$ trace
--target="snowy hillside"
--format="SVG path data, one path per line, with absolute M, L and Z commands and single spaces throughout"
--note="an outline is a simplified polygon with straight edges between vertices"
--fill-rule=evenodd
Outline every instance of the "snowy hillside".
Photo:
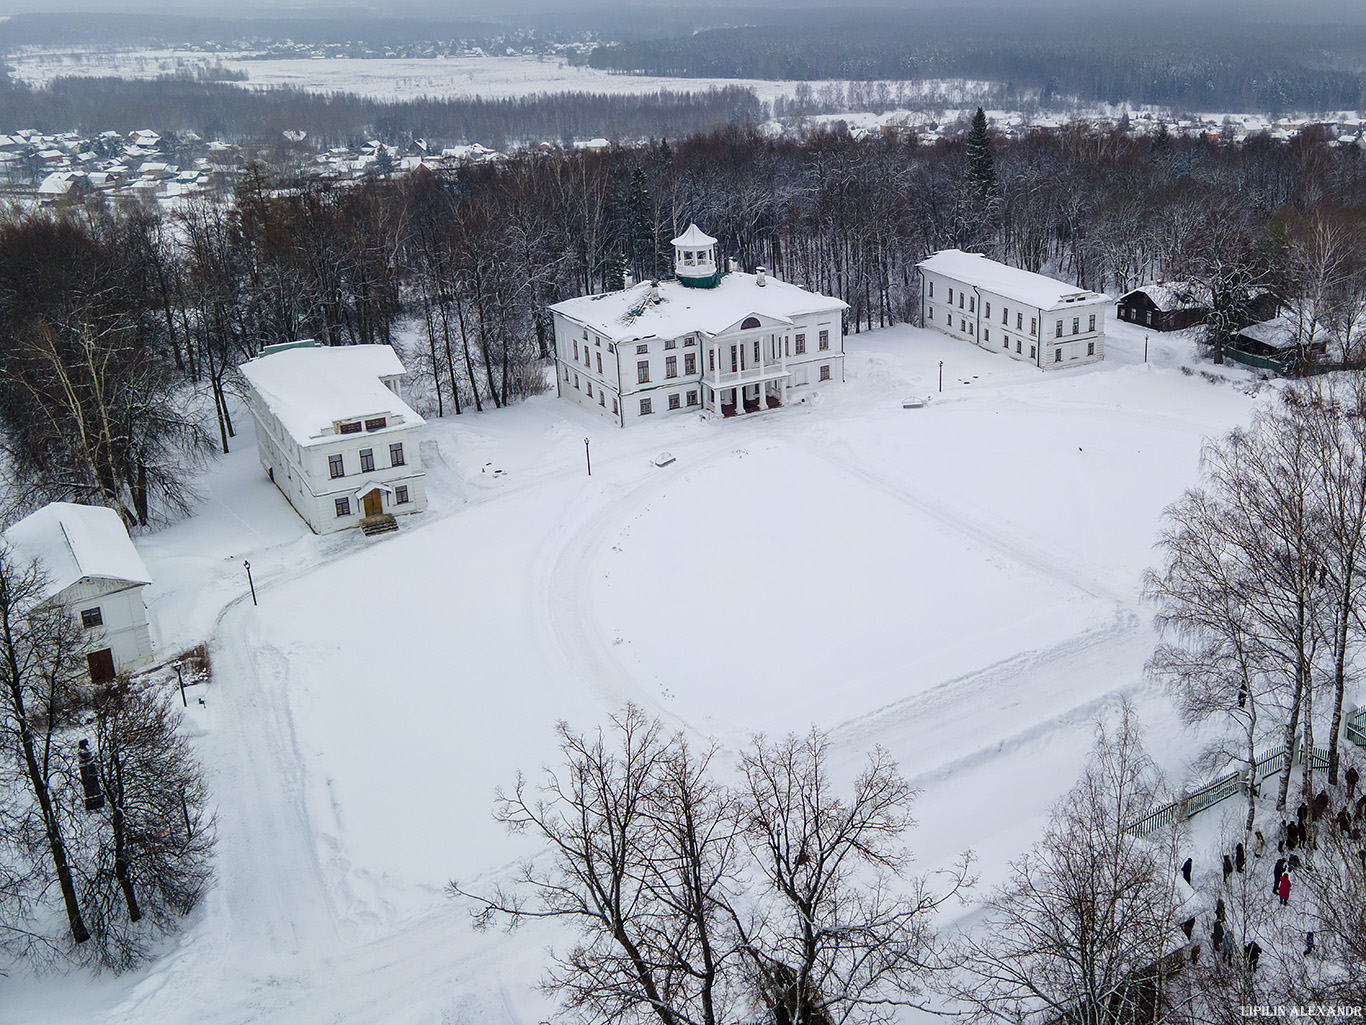
M 260 471 L 249 434 L 207 477 L 196 516 L 137 542 L 155 581 L 153 610 L 166 651 L 209 638 L 215 671 L 197 739 L 219 807 L 219 879 L 212 895 L 171 951 L 148 969 L 119 978 L 0 979 L 0 1018 L 37 1025 L 64 1023 L 526 1023 L 546 1021 L 551 999 L 535 989 L 546 944 L 566 939 L 538 926 L 510 934 L 472 932 L 467 910 L 444 893 L 451 878 L 475 889 L 508 877 L 528 842 L 506 836 L 489 816 L 494 788 L 553 759 L 557 718 L 588 729 L 628 701 L 732 753 L 756 730 L 778 735 L 814 723 L 831 733 L 837 769 L 851 774 L 874 743 L 888 747 L 921 793 L 910 838 L 921 871 L 947 865 L 966 847 L 977 851 L 983 889 L 1003 878 L 1006 862 L 1036 839 L 1050 805 L 1072 782 L 1091 741 L 1090 721 L 1123 693 L 1134 697 L 1159 761 L 1180 773 L 1191 750 L 1164 695 L 1141 672 L 1155 639 L 1137 592 L 1163 507 L 1195 480 L 1201 439 L 1248 420 L 1256 383 L 1239 369 L 1213 381 L 1180 370 L 1194 358 L 1185 338 L 1154 335 L 1147 365 L 1142 331 L 1111 320 L 1103 364 L 1047 374 L 933 333 L 905 327 L 848 337 L 848 383 L 801 405 L 720 422 L 674 420 L 618 431 L 548 395 L 504 411 L 429 421 L 423 433 L 431 509 L 383 539 L 311 535 Z M 242 559 L 251 559 L 260 605 L 247 596 Z M 904 398 L 929 396 L 924 409 L 902 409 Z M 591 439 L 593 474 L 585 475 L 584 437 Z M 651 461 L 665 449 L 677 460 L 661 469 Z

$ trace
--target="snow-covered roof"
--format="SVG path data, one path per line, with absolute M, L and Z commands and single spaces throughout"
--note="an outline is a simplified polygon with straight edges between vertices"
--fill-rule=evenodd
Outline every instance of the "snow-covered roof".
M 1035 273 L 1016 268 L 988 259 L 983 254 L 951 249 L 938 252 L 918 264 L 920 268 L 981 287 L 1001 296 L 1044 310 L 1080 302 L 1109 301 L 1108 296 Z
M 1145 284 L 1120 296 L 1121 301 L 1139 293 L 1145 294 L 1152 302 L 1157 309 L 1163 312 L 1207 305 L 1204 296 L 1208 289 L 1198 283 L 1179 281 L 1170 281 Z
M 690 223 L 688 229 L 681 235 L 673 239 L 672 244 L 678 246 L 703 247 L 713 245 L 719 240 L 708 235 L 697 227 L 695 223 Z
M 1279 316 L 1272 319 L 1252 324 L 1240 329 L 1238 333 L 1247 338 L 1260 343 L 1272 349 L 1281 350 L 1295 348 L 1301 345 L 1326 341 L 1328 335 L 1321 325 L 1316 325 L 1311 339 L 1305 337 L 1308 325 L 1298 323 L 1294 317 Z
M 552 306 L 551 310 L 593 329 L 607 338 L 624 340 L 653 337 L 672 338 L 694 332 L 715 336 L 752 315 L 789 325 L 795 317 L 818 312 L 836 313 L 849 307 L 841 299 L 818 294 L 768 276 L 765 286 L 759 287 L 755 274 L 729 273 L 714 288 L 689 288 L 675 281 L 643 282 L 625 290 L 567 300 Z M 657 299 L 652 298 L 652 290 L 657 289 Z
M 391 346 L 385 345 L 358 345 L 350 346 L 309 346 L 287 349 L 252 359 L 240 367 L 245 377 L 296 442 L 305 447 L 335 438 L 333 427 L 337 422 L 385 416 L 390 427 L 422 425 L 425 421 L 382 382 L 382 378 L 402 376 L 406 371 Z
M 37 559 L 48 576 L 47 596 L 51 597 L 83 579 L 105 579 L 140 584 L 151 584 L 151 578 L 119 515 L 109 508 L 58 502 L 48 505 L 12 525 L 3 536 L 22 564 Z

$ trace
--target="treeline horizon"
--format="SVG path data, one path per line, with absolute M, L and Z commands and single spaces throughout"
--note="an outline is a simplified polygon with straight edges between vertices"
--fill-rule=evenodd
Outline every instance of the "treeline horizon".
M 185 75 L 147 80 L 69 76 L 38 88 L 0 78 L 0 103 L 10 131 L 27 128 L 49 133 L 75 131 L 91 136 L 107 130 L 127 132 L 153 124 L 162 132 L 193 131 L 207 139 L 277 145 L 284 131 L 305 130 L 316 146 L 353 146 L 373 138 L 390 145 L 406 145 L 416 138 L 439 144 L 481 143 L 495 149 L 544 141 L 563 143 L 600 137 L 612 140 L 679 138 L 725 125 L 764 121 L 769 109 L 750 88 L 732 87 L 622 95 L 563 92 L 502 99 L 450 99 L 423 97 L 388 102 L 344 92 L 323 93 L 285 86 L 249 90 L 230 83 L 200 81 Z

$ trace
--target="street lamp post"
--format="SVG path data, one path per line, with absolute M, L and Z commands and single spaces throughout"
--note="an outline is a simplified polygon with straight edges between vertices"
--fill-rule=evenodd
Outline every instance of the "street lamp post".
M 251 573 L 249 561 L 244 560 L 244 565 L 248 578 L 249 585 L 254 606 L 258 604 Z
M 943 368 L 944 364 L 942 360 L 939 363 L 939 392 L 942 393 L 943 389 Z
M 585 446 L 585 454 L 587 469 L 587 475 L 591 477 L 591 457 L 589 449 L 589 445 L 590 439 L 586 436 L 584 440 Z

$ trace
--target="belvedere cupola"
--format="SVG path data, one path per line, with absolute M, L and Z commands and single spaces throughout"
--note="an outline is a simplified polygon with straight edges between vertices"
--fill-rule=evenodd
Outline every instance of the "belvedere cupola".
M 717 240 L 700 230 L 693 222 L 684 233 L 673 240 L 675 276 L 681 285 L 697 288 L 713 288 L 719 283 L 720 275 L 716 255 Z

